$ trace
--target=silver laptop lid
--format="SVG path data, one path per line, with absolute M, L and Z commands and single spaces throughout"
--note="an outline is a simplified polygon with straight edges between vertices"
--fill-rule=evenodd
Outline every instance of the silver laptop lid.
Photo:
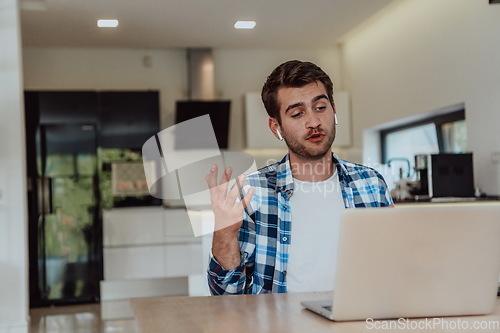
M 500 266 L 500 204 L 467 204 L 463 205 L 434 205 L 430 206 L 387 209 L 365 209 L 347 210 L 342 220 L 334 295 L 333 318 L 337 320 L 360 320 L 368 318 L 397 318 L 484 314 L 492 312 L 495 304 Z

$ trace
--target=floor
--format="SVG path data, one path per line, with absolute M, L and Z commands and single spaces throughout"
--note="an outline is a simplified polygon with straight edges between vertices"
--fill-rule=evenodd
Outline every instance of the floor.
M 38 308 L 30 309 L 31 324 L 29 333 L 109 333 L 138 333 L 137 323 L 133 318 L 129 318 L 108 320 L 102 320 L 100 313 L 101 309 L 99 304 L 89 304 L 85 305 L 79 305 L 44 308 Z

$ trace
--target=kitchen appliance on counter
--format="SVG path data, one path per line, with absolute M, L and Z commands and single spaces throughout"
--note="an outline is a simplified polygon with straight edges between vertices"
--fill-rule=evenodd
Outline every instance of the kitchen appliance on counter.
M 419 186 L 413 190 L 413 194 L 421 199 L 443 197 L 474 197 L 473 158 L 472 153 L 456 154 L 443 153 L 439 154 L 420 154 L 415 156 L 415 169 Z

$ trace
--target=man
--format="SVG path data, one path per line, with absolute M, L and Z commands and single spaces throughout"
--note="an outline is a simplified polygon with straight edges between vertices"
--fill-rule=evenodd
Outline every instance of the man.
M 341 213 L 345 208 L 393 206 L 393 202 L 381 175 L 371 168 L 341 160 L 330 150 L 335 137 L 337 123 L 332 82 L 326 73 L 314 64 L 295 60 L 280 64 L 270 75 L 262 88 L 262 99 L 269 116 L 269 127 L 277 138 L 286 142 L 289 152 L 281 161 L 263 168 L 247 176 L 238 176 L 237 183 L 228 193 L 227 186 L 232 170 L 226 167 L 221 181 L 217 184 L 217 166 L 213 166 L 206 179 L 210 188 L 212 204 L 216 224 L 208 273 L 209 286 L 212 294 L 271 293 L 293 291 L 311 291 L 332 290 Z

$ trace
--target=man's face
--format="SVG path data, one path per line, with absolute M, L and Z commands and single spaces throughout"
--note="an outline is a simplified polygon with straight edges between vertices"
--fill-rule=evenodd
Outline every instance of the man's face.
M 278 89 L 278 101 L 280 106 L 281 126 L 280 124 L 281 131 L 287 145 L 291 152 L 301 159 L 312 160 L 316 160 L 321 158 L 330 151 L 333 142 L 335 137 L 334 110 L 331 102 L 328 97 L 325 87 L 320 81 L 297 88 L 283 87 Z

